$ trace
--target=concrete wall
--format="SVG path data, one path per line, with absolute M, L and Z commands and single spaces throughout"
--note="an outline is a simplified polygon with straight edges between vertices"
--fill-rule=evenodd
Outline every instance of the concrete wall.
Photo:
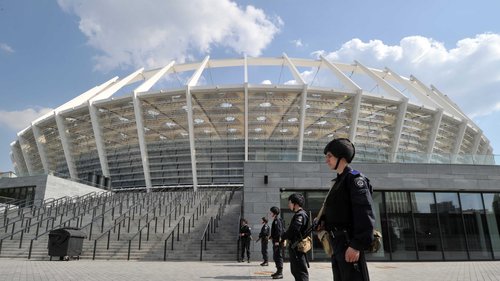
M 76 182 L 57 177 L 48 174 L 47 182 L 44 188 L 44 199 L 52 198 L 56 199 L 62 197 L 67 196 L 71 197 L 76 196 L 81 196 L 91 192 L 102 192 L 105 190 L 98 188 Z
M 69 180 L 50 175 L 40 175 L 36 176 L 31 176 L 12 178 L 0 178 L 0 188 L 24 187 L 35 186 L 35 202 L 40 202 L 46 199 L 53 198 L 55 199 L 66 196 L 80 196 L 92 192 L 102 192 L 104 190 Z
M 411 164 L 389 163 L 356 163 L 351 166 L 360 171 L 369 178 L 375 190 L 398 190 L 427 191 L 431 190 L 448 191 L 500 191 L 500 166 L 451 165 L 445 164 Z M 280 206 L 280 187 L 289 190 L 326 190 L 331 187 L 331 180 L 337 176 L 325 163 L 295 162 L 246 162 L 244 168 L 244 216 L 252 227 L 253 237 L 257 237 L 261 227 L 260 218 L 267 215 L 271 206 Z M 261 259 L 260 244 L 253 243 L 252 250 L 253 261 Z M 269 183 L 264 184 L 264 178 L 267 174 Z

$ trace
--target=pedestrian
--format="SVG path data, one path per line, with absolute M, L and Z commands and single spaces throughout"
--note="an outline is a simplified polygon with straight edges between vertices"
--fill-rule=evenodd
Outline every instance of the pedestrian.
M 304 238 L 306 237 L 306 231 L 308 227 L 309 218 L 303 207 L 305 201 L 303 195 L 299 193 L 294 193 L 288 197 L 288 208 L 295 213 L 291 220 L 288 228 L 282 237 L 287 240 L 291 272 L 296 281 L 309 281 L 308 266 L 307 255 L 297 249 L 296 244 Z
M 261 251 L 263 259 L 263 262 L 259 265 L 264 266 L 268 266 L 268 242 L 270 235 L 270 228 L 268 224 L 268 220 L 266 217 L 262 217 L 262 226 L 261 231 L 260 231 L 258 240 L 256 241 L 257 243 L 260 239 L 261 247 Z
M 349 139 L 340 138 L 333 140 L 327 144 L 324 150 L 326 162 L 330 169 L 336 172 L 337 176 L 325 200 L 322 215 L 319 220 L 317 230 L 326 230 L 331 236 L 333 252 L 331 259 L 334 281 L 369 281 L 369 276 L 364 251 L 373 241 L 374 215 L 372 204 L 372 188 L 367 178 L 358 171 L 354 170 L 349 166 L 355 155 L 355 148 Z
M 248 225 L 248 223 L 246 219 L 242 218 L 240 221 L 240 232 L 239 232 L 241 244 L 241 258 L 238 262 L 244 262 L 244 257 L 246 251 L 247 257 L 247 262 L 250 263 L 250 249 L 251 233 L 251 229 Z
M 273 220 L 271 227 L 271 238 L 273 253 L 273 260 L 275 264 L 277 271 L 271 275 L 273 279 L 282 279 L 283 277 L 282 272 L 283 268 L 283 264 L 282 245 L 283 245 L 282 236 L 284 232 L 284 226 L 283 221 L 280 216 L 280 210 L 277 206 L 270 207 L 270 213 Z

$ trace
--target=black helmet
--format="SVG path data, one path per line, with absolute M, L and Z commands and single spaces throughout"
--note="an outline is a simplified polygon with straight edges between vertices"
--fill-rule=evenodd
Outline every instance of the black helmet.
M 345 138 L 337 138 L 339 139 L 334 139 L 327 144 L 324 149 L 324 153 L 325 155 L 329 152 L 338 159 L 344 158 L 348 163 L 351 163 L 355 155 L 355 148 L 351 141 L 349 139 Z

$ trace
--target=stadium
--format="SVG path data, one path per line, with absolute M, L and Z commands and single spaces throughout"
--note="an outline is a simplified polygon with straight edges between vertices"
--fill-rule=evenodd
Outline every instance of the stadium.
M 292 215 L 286 208 L 286 199 L 291 192 L 302 192 L 306 198 L 306 207 L 313 215 L 317 213 L 334 176 L 324 164 L 323 148 L 332 138 L 347 137 L 356 144 L 356 156 L 352 165 L 371 178 L 375 188 L 374 197 L 378 227 L 384 235 L 383 251 L 369 256 L 370 260 L 477 260 L 500 259 L 500 193 L 497 182 L 500 171 L 488 139 L 477 125 L 449 98 L 433 85 L 427 85 L 414 76 L 404 77 L 388 68 L 380 69 L 368 67 L 357 61 L 350 64 L 329 61 L 325 56 L 314 59 L 290 58 L 284 54 L 274 58 L 205 59 L 201 61 L 179 64 L 172 62 L 160 68 L 146 70 L 142 68 L 122 78 L 115 77 L 92 88 L 31 123 L 29 127 L 19 132 L 11 147 L 11 158 L 16 174 L 22 178 L 44 175 L 53 175 L 120 193 L 127 191 L 156 191 L 181 188 L 197 190 L 236 188 L 242 191 L 241 212 L 257 230 L 262 216 L 267 214 L 270 206 L 280 206 L 287 222 Z M 316 251 L 311 260 L 326 258 L 320 249 Z M 1 188 L 15 194 L 15 187 L 0 184 Z M 255 256 L 260 249 L 254 248 Z
M 188 185 L 192 186 L 216 184 L 243 184 L 243 162 L 261 160 L 321 161 L 324 144 L 335 137 L 347 137 L 355 142 L 358 152 L 357 162 L 454 163 L 474 163 L 491 161 L 492 148 L 480 129 L 448 98 L 433 86 L 428 87 L 415 77 L 403 77 L 387 68 L 382 70 L 368 68 L 360 63 L 348 64 L 333 63 L 323 58 L 319 60 L 293 59 L 285 56 L 278 58 L 250 58 L 227 60 L 205 60 L 196 63 L 180 64 L 171 63 L 163 68 L 150 70 L 141 69 L 121 79 L 115 78 L 86 92 L 56 109 L 53 113 L 33 121 L 30 127 L 18 133 L 18 139 L 12 145 L 12 158 L 17 175 L 30 175 L 50 172 L 75 179 L 93 181 L 97 178 L 114 188 L 127 188 Z M 287 71 L 294 77 L 282 85 L 250 84 L 248 74 L 250 67 L 276 67 L 283 73 Z M 240 76 L 240 84 L 210 85 L 199 83 L 201 75 L 210 76 L 213 69 L 221 69 L 231 76 Z M 307 83 L 298 68 L 316 71 L 322 69 L 330 72 L 330 80 L 336 87 L 313 86 L 315 81 Z M 187 82 L 176 88 L 161 88 L 164 76 L 181 77 L 189 73 Z M 133 89 L 122 97 L 112 97 L 122 89 Z

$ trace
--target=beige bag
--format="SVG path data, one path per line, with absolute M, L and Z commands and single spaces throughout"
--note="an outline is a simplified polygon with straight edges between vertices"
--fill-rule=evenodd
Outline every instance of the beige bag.
M 297 244 L 297 249 L 299 252 L 306 253 L 311 250 L 312 244 L 312 240 L 310 236 L 308 236 L 303 239 Z
M 330 235 L 327 231 L 323 230 L 322 230 L 318 232 L 317 233 L 318 238 L 322 245 L 325 252 L 328 256 L 332 256 L 333 254 L 333 249 L 332 240 Z

